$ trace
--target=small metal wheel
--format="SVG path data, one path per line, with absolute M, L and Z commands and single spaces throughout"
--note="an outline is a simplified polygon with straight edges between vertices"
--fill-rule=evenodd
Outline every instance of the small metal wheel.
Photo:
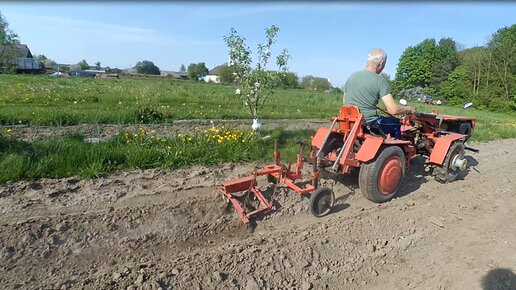
M 467 166 L 467 159 L 464 158 L 465 152 L 465 145 L 461 142 L 454 142 L 450 147 L 447 154 L 442 166 L 436 167 L 434 169 L 433 174 L 436 180 L 441 183 L 446 183 L 454 181 L 457 177 L 460 171 L 466 170 Z
M 311 193 L 310 202 L 310 212 L 316 217 L 322 217 L 328 214 L 333 206 L 335 201 L 334 193 L 330 188 L 322 187 L 317 189 Z

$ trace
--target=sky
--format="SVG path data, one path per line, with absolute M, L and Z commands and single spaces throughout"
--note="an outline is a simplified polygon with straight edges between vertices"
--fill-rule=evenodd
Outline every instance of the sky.
M 329 78 L 333 86 L 342 87 L 350 74 L 365 67 L 367 54 L 372 48 L 381 47 L 387 52 L 388 60 L 384 72 L 394 78 L 399 58 L 407 47 L 416 45 L 427 38 L 439 39 L 445 37 L 453 38 L 463 48 L 485 45 L 492 34 L 499 29 L 516 23 L 516 2 L 469 2 L 465 1 L 449 2 L 422 2 L 414 1 L 390 2 L 304 1 L 298 2 L 250 1 L 192 1 L 188 2 L 166 1 L 151 2 L 145 1 L 116 1 L 110 2 L 90 1 L 65 2 L 21 1 L 15 2 L 0 2 L 0 11 L 22 43 L 27 44 L 34 56 L 42 54 L 59 63 L 75 64 L 84 59 L 91 65 L 100 62 L 102 66 L 124 69 L 134 66 L 138 61 L 150 60 L 162 70 L 178 71 L 183 64 L 204 62 L 209 69 L 228 61 L 228 49 L 222 38 L 233 28 L 245 39 L 256 63 L 256 46 L 265 41 L 265 29 L 274 24 L 281 29 L 272 50 L 273 56 L 286 48 L 291 56 L 288 67 L 301 78 L 307 75 Z

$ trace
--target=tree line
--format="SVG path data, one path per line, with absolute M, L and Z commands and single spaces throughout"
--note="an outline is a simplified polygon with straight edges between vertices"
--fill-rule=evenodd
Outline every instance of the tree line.
M 504 27 L 493 33 L 486 45 L 463 49 L 451 38 L 443 38 L 438 41 L 434 39 L 426 39 L 417 45 L 408 47 L 401 55 L 397 69 L 395 78 L 392 83 L 394 93 L 401 97 L 406 89 L 423 88 L 425 93 L 435 98 L 441 99 L 452 105 L 461 104 L 472 101 L 477 108 L 508 112 L 516 110 L 516 88 L 515 84 L 516 76 L 516 24 L 508 27 Z

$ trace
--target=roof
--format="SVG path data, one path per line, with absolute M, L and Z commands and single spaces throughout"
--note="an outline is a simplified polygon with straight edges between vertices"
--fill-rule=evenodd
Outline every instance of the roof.
M 33 55 L 32 55 L 30 50 L 26 44 L 21 44 L 17 45 L 19 56 L 20 57 L 29 58 L 33 58 Z
M 220 72 L 221 68 L 226 67 L 227 67 L 227 64 L 222 64 L 224 65 L 220 65 L 215 67 L 208 72 L 208 75 L 220 75 Z
M 33 56 L 30 50 L 26 44 L 17 44 L 16 47 L 18 51 L 16 57 L 27 58 L 33 58 Z M 5 46 L 0 46 L 0 55 L 4 55 L 3 54 L 6 48 Z

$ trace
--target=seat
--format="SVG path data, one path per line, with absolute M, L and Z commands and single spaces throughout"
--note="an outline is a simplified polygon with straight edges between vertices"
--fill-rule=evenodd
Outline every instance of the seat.
M 353 127 L 356 122 L 361 122 L 363 125 L 363 116 L 359 111 L 358 107 L 354 106 L 343 106 L 340 108 L 337 127 L 338 131 L 345 134 L 352 130 Z M 358 126 L 356 134 L 359 135 L 363 133 L 363 126 Z

